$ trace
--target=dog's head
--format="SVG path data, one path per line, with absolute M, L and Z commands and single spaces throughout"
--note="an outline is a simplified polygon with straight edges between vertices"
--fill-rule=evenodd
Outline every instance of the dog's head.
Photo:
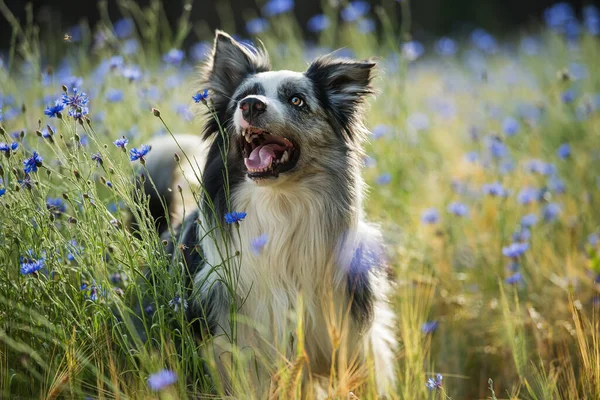
M 230 140 L 229 159 L 240 163 L 248 178 L 259 184 L 280 183 L 284 178 L 295 177 L 343 168 L 348 153 L 360 149 L 366 131 L 361 121 L 361 112 L 364 98 L 373 91 L 370 84 L 375 63 L 368 61 L 353 61 L 337 59 L 330 56 L 316 59 L 304 73 L 288 71 L 271 71 L 268 55 L 264 49 L 252 48 L 238 42 L 225 33 L 217 31 L 212 57 L 208 62 L 204 72 L 204 88 L 209 89 L 216 113 Z M 205 135 L 214 135 L 219 127 L 213 119 L 207 123 Z

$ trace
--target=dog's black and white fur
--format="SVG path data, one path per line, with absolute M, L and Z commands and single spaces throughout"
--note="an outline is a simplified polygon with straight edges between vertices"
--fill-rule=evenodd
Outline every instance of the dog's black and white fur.
M 313 62 L 305 72 L 271 71 L 268 56 L 263 49 L 249 48 L 219 30 L 216 37 L 212 56 L 205 66 L 202 87 L 209 89 L 210 103 L 218 119 L 208 117 L 203 136 L 180 136 L 177 141 L 194 164 L 186 166 L 182 155 L 183 173 L 171 160 L 175 152 L 181 153 L 171 138 L 160 139 L 147 159 L 147 166 L 163 197 L 178 184 L 185 188 L 196 179 L 192 171 L 195 166 L 205 193 L 198 206 L 193 200 L 185 204 L 187 215 L 179 240 L 185 250 L 187 266 L 194 276 L 189 311 L 192 317 L 202 317 L 214 336 L 231 334 L 230 308 L 231 298 L 224 286 L 221 272 L 226 247 L 240 253 L 235 257 L 238 301 L 237 346 L 260 356 L 260 364 L 267 365 L 281 356 L 294 357 L 298 343 L 290 339 L 301 316 L 304 326 L 304 346 L 310 376 L 328 376 L 332 370 L 333 343 L 340 341 L 334 368 L 362 367 L 367 359 L 372 359 L 380 392 L 391 391 L 394 384 L 394 317 L 387 303 L 388 282 L 381 250 L 381 238 L 377 229 L 365 221 L 362 204 L 365 185 L 361 176 L 362 145 L 367 133 L 360 117 L 366 96 L 372 93 L 371 82 L 374 63 L 322 57 Z M 229 351 L 224 339 L 213 346 L 224 378 L 228 380 L 227 364 L 221 354 Z M 258 391 L 269 387 L 269 366 L 254 374 Z M 248 213 L 238 226 L 225 224 L 224 215 L 231 211 Z M 171 193 L 168 201 L 172 220 L 182 214 L 183 208 Z M 262 235 L 268 238 L 262 249 L 251 248 L 252 240 Z M 208 235 L 217 225 L 232 230 L 230 235 Z M 155 197 L 151 205 L 157 215 L 161 209 Z M 218 121 L 222 123 L 227 136 L 220 134 Z M 226 163 L 220 153 L 223 148 L 226 154 Z M 225 176 L 231 189 L 226 190 Z

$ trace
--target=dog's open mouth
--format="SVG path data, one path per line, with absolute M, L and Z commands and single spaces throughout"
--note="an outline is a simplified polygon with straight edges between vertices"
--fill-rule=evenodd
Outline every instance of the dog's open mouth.
M 277 177 L 280 173 L 288 171 L 296 165 L 299 153 L 297 147 L 289 140 L 281 136 L 273 135 L 263 130 L 256 128 L 250 127 L 242 131 L 242 153 L 244 158 L 244 162 L 248 172 L 248 176 L 252 179 L 258 179 L 272 177 Z

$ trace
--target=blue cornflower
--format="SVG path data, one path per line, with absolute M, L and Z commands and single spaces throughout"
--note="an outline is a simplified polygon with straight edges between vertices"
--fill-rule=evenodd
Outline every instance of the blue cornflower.
M 192 100 L 193 99 L 195 103 L 204 102 L 208 97 L 209 96 L 208 89 L 204 89 L 204 91 L 203 92 L 199 92 L 192 96 Z
M 0 191 L 0 197 L 4 195 L 6 192 L 6 188 L 1 188 Z
M 294 0 L 269 0 L 263 7 L 262 11 L 265 16 L 269 17 L 281 14 L 288 12 L 292 10 L 294 6 Z
M 124 59 L 122 56 L 118 55 L 110 58 L 108 64 L 111 70 L 112 69 L 118 69 L 124 66 Z
M 105 96 L 106 100 L 112 103 L 120 102 L 124 100 L 124 95 L 123 91 L 118 89 L 111 88 L 106 91 L 106 92 Z
M 353 22 L 357 20 L 366 14 L 370 11 L 370 4 L 366 1 L 351 1 L 341 12 L 341 16 L 344 21 L 349 22 Z
M 390 131 L 390 127 L 387 125 L 381 124 L 377 124 L 372 130 L 371 134 L 374 139 L 376 139 L 380 138 L 384 136 Z
M 527 205 L 532 203 L 538 200 L 540 191 L 539 190 L 532 187 L 526 187 L 521 190 L 517 195 L 517 199 L 520 204 Z
M 448 212 L 449 212 L 457 216 L 464 216 L 468 215 L 468 208 L 464 203 L 458 202 L 453 202 L 449 204 L 447 208 Z
M 507 192 L 504 188 L 500 182 L 493 182 L 495 183 L 488 184 L 484 184 L 482 188 L 484 194 L 489 195 L 493 197 L 503 197 L 507 195 Z
M 259 255 L 261 251 L 268 241 L 268 236 L 265 232 L 259 236 L 255 238 L 252 239 L 250 244 L 250 248 L 253 254 L 258 255 Z
M 557 176 L 555 175 L 554 175 L 549 178 L 548 183 L 548 189 L 553 192 L 559 194 L 565 193 L 566 189 L 566 186 L 564 181 Z
M 133 55 L 137 53 L 139 49 L 139 44 L 138 40 L 134 39 L 127 39 L 122 45 L 122 53 L 125 55 Z
M 537 224 L 538 219 L 537 215 L 533 214 L 526 214 L 528 215 L 524 215 L 521 219 L 521 225 L 528 228 L 533 226 L 533 225 Z
M 71 96 L 65 92 L 62 96 L 62 101 L 63 105 L 68 107 L 74 111 L 86 109 L 86 104 L 87 106 L 89 100 L 87 95 L 83 92 L 80 93 L 78 88 L 73 88 Z
M 46 201 L 46 206 L 49 211 L 53 214 L 57 216 L 58 216 L 63 213 L 66 212 L 66 206 L 64 202 L 61 198 L 47 198 Z
M 564 159 L 568 158 L 571 154 L 571 148 L 569 144 L 565 143 L 564 143 L 558 148 L 557 152 L 557 156 L 562 159 Z
M 120 39 L 124 39 L 132 35 L 135 27 L 134 21 L 130 18 L 121 19 L 114 23 L 114 28 L 116 36 Z
M 427 388 L 431 391 L 436 390 L 441 390 L 443 377 L 441 374 L 437 374 L 435 378 L 429 378 L 426 383 Z
M 174 310 L 176 313 L 179 309 L 179 307 L 182 307 L 183 311 L 187 310 L 188 306 L 188 302 L 178 294 L 177 293 L 173 299 L 169 301 L 169 306 L 171 306 Z
M 190 54 L 193 60 L 199 62 L 199 61 L 203 61 L 207 56 L 211 54 L 211 47 L 208 43 L 204 42 L 198 42 L 192 46 L 190 50 Z
M 0 143 L 0 152 L 4 152 L 7 157 L 9 155 L 11 150 L 9 145 L 7 143 L 1 142 Z
M 114 141 L 113 144 L 118 147 L 122 149 L 125 149 L 125 147 L 128 143 L 128 139 L 123 136 L 123 137 L 120 138 Z
M 545 21 L 549 28 L 562 32 L 566 24 L 575 19 L 575 15 L 571 5 L 565 2 L 554 4 L 554 5 L 545 10 L 544 15 Z
M 374 20 L 370 18 L 362 18 L 357 21 L 357 27 L 359 31 L 360 32 L 364 34 L 370 33 L 376 30 L 376 24 Z
M 563 103 L 568 104 L 572 103 L 575 99 L 576 98 L 576 94 L 574 90 L 572 89 L 568 89 L 561 94 L 561 99 Z
M 407 60 L 412 62 L 416 60 L 423 55 L 424 51 L 424 47 L 420 42 L 416 41 L 410 41 L 402 44 L 402 53 Z
M 364 167 L 369 168 L 375 167 L 376 163 L 376 161 L 373 157 L 367 156 L 363 158 L 364 166 Z
M 62 100 L 56 100 L 55 105 L 53 106 L 48 106 L 44 112 L 44 114 L 51 118 L 55 117 L 59 117 L 60 113 L 64 110 L 64 106 L 61 101 Z
M 595 247 L 599 242 L 600 244 L 600 237 L 598 234 L 594 233 L 593 233 L 588 236 L 588 242 L 590 245 Z
M 529 247 L 529 243 L 513 243 L 508 246 L 503 247 L 502 252 L 504 256 L 511 258 L 517 258 L 521 256 L 527 251 Z
M 125 66 L 121 71 L 121 75 L 130 81 L 136 81 L 142 78 L 142 71 L 140 67 L 136 65 Z
M 327 16 L 323 14 L 319 14 L 312 17 L 308 20 L 307 25 L 307 29 L 311 32 L 317 33 L 326 30 L 330 25 L 330 21 Z
M 237 212 L 233 211 L 235 212 L 226 213 L 224 217 L 226 222 L 226 223 L 230 224 L 237 223 L 245 218 L 247 214 L 246 212 Z
M 263 32 L 268 28 L 269 24 L 267 20 L 263 18 L 256 18 L 251 20 L 246 23 L 246 29 L 249 34 L 253 35 L 257 35 Z
M 79 246 L 76 240 L 72 238 L 67 246 L 68 253 L 66 258 L 70 261 L 74 261 L 75 259 L 80 253 L 83 249 L 83 247 Z
M 101 155 L 98 151 L 98 153 L 92 154 L 91 159 L 96 162 L 96 166 L 100 166 L 103 164 L 103 160 Z
M 542 217 L 543 215 L 544 220 L 549 222 L 555 220 L 558 216 L 561 213 L 562 209 L 560 205 L 556 203 L 548 203 L 544 208 L 542 212 Z
M 438 54 L 442 56 L 451 56 L 455 54 L 458 50 L 458 46 L 456 41 L 448 37 L 442 37 L 437 41 L 435 45 L 435 49 Z
M 438 222 L 439 220 L 439 213 L 437 209 L 435 208 L 429 208 L 424 211 L 421 215 L 421 222 L 425 224 L 434 224 Z
M 535 159 L 529 161 L 526 167 L 529 172 L 536 173 L 547 176 L 556 173 L 556 166 L 550 163 L 547 163 L 541 160 Z
M 508 153 L 508 150 L 505 144 L 502 142 L 500 138 L 494 136 L 490 138 L 487 144 L 489 150 L 492 156 L 496 158 L 501 158 L 505 157 Z
M 586 30 L 592 35 L 596 36 L 600 36 L 600 9 L 593 5 L 589 5 L 583 8 L 583 19 Z
M 514 241 L 524 242 L 528 241 L 531 237 L 531 232 L 528 228 L 524 227 L 521 227 L 513 233 L 513 237 L 512 235 Z
M 17 150 L 19 146 L 19 143 L 17 142 L 12 142 L 10 146 L 10 148 L 13 152 Z
M 131 161 L 135 161 L 141 159 L 148 154 L 148 153 L 151 149 L 151 146 L 147 145 L 142 145 L 139 149 L 135 148 L 132 148 L 129 153 L 130 155 L 130 159 Z
M 183 60 L 185 56 L 185 54 L 183 50 L 181 50 L 173 48 L 163 55 L 163 61 L 168 64 L 175 65 L 179 65 Z
M 421 331 L 425 334 L 430 334 L 436 331 L 439 325 L 439 321 L 430 321 L 423 323 L 421 326 Z
M 498 50 L 498 46 L 496 41 L 494 37 L 486 31 L 482 29 L 475 29 L 471 35 L 471 39 L 474 45 L 481 50 L 490 54 L 494 53 Z
M 390 183 L 392 179 L 391 174 L 386 172 L 377 177 L 375 182 L 376 182 L 377 185 L 385 185 Z
M 506 278 L 505 281 L 508 285 L 509 284 L 513 285 L 523 281 L 522 273 L 518 272 Z
M 33 151 L 33 153 L 31 157 L 26 159 L 27 160 L 23 161 L 24 167 L 24 171 L 26 174 L 30 174 L 32 172 L 37 172 L 38 168 L 42 166 L 43 158 L 35 151 Z
M 512 117 L 508 117 L 504 119 L 503 124 L 503 129 L 504 133 L 508 136 L 513 136 L 518 133 L 520 129 L 520 125 L 518 121 L 514 118 Z
M 476 163 L 479 159 L 479 153 L 476 151 L 472 151 L 470 152 L 465 154 L 464 157 L 465 160 L 471 163 Z
M 20 272 L 24 275 L 35 273 L 43 268 L 45 264 L 45 259 L 43 258 L 38 259 L 26 258 L 22 258 L 20 265 Z
M 159 391 L 163 389 L 168 386 L 172 385 L 177 382 L 178 377 L 176 373 L 172 371 L 166 369 L 150 375 L 148 379 L 148 385 L 151 390 L 155 391 Z

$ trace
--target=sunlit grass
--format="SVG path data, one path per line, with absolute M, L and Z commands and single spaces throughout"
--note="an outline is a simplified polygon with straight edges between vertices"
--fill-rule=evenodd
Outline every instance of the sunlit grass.
M 362 32 L 352 23 L 336 22 L 320 35 L 319 48 L 302 42 L 299 27 L 289 15 L 273 16 L 268 30 L 258 35 L 270 52 L 274 68 L 303 69 L 314 55 L 339 46 L 356 57 L 379 57 L 380 71 L 367 119 L 372 131 L 364 175 L 371 188 L 366 206 L 369 217 L 383 226 L 395 288 L 393 300 L 400 344 L 397 354 L 398 387 L 392 399 L 458 398 L 596 399 L 600 394 L 600 356 L 598 352 L 598 276 L 600 269 L 598 247 L 600 191 L 600 87 L 598 38 L 585 33 L 574 42 L 543 28 L 533 35 L 537 48 L 523 49 L 521 36 L 499 44 L 496 52 L 486 51 L 463 38 L 455 55 L 438 56 L 428 42 L 425 54 L 411 61 L 383 8 L 373 10 L 385 29 L 379 34 Z M 208 379 L 216 367 L 207 343 L 197 340 L 180 307 L 173 307 L 173 299 L 185 293 L 179 268 L 170 268 L 170 260 L 146 213 L 143 197 L 133 182 L 145 166 L 111 143 L 123 135 L 129 139 L 128 149 L 137 148 L 159 134 L 200 132 L 201 121 L 190 97 L 197 92 L 197 61 L 191 51 L 180 65 L 167 65 L 161 57 L 172 48 L 179 48 L 186 37 L 210 40 L 212 31 L 188 24 L 186 9 L 178 26 L 170 30 L 162 20 L 158 1 L 149 10 L 139 10 L 133 1 L 121 1 L 124 14 L 134 19 L 137 27 L 126 39 L 114 35 L 112 23 L 105 17 L 102 42 L 84 24 L 78 38 L 65 41 L 63 31 L 41 36 L 33 25 L 14 26 L 15 40 L 0 68 L 1 143 L 18 143 L 18 149 L 0 152 L 1 195 L 0 200 L 0 398 L 181 398 L 223 395 L 224 383 Z M 348 369 L 332 371 L 322 388 L 332 398 L 376 398 L 375 369 Z M 301 346 L 291 361 L 283 355 L 274 368 L 270 392 L 277 398 L 309 397 L 300 384 L 306 376 L 306 357 Z M 89 115 L 79 123 L 64 112 L 62 120 L 43 115 L 75 77 L 83 78 L 77 85 L 90 96 Z M 148 376 L 165 368 L 177 372 L 178 382 L 157 394 L 148 387 Z M 23 163 L 35 149 L 44 159 L 28 186 Z M 44 268 L 33 274 L 21 274 L 20 267 L 27 258 L 44 260 Z M 504 249 L 515 241 L 530 244 L 523 254 L 507 258 Z M 495 196 L 484 193 L 484 185 L 499 182 L 507 195 Z M 429 391 L 426 381 L 442 373 L 444 390 Z M 241 372 L 232 384 L 239 390 L 248 389 L 250 383 Z M 505 126 L 507 116 L 517 119 L 519 129 L 514 135 Z M 520 193 L 525 187 L 533 187 L 537 195 L 525 202 Z M 536 214 L 538 222 L 524 230 L 523 216 Z M 448 211 L 452 202 L 464 203 L 466 214 Z M 47 198 L 57 199 L 65 208 L 48 208 Z M 564 142 L 570 145 L 570 156 L 556 153 Z M 139 225 L 135 236 L 129 228 L 133 216 Z M 224 255 L 225 264 L 235 266 L 234 256 Z M 328 7 L 325 12 L 332 18 L 340 11 Z M 302 318 L 295 335 L 304 337 Z M 154 117 L 151 108 L 159 109 L 161 118 Z M 101 165 L 91 158 L 99 152 Z M 233 12 L 222 6 L 223 17 Z

